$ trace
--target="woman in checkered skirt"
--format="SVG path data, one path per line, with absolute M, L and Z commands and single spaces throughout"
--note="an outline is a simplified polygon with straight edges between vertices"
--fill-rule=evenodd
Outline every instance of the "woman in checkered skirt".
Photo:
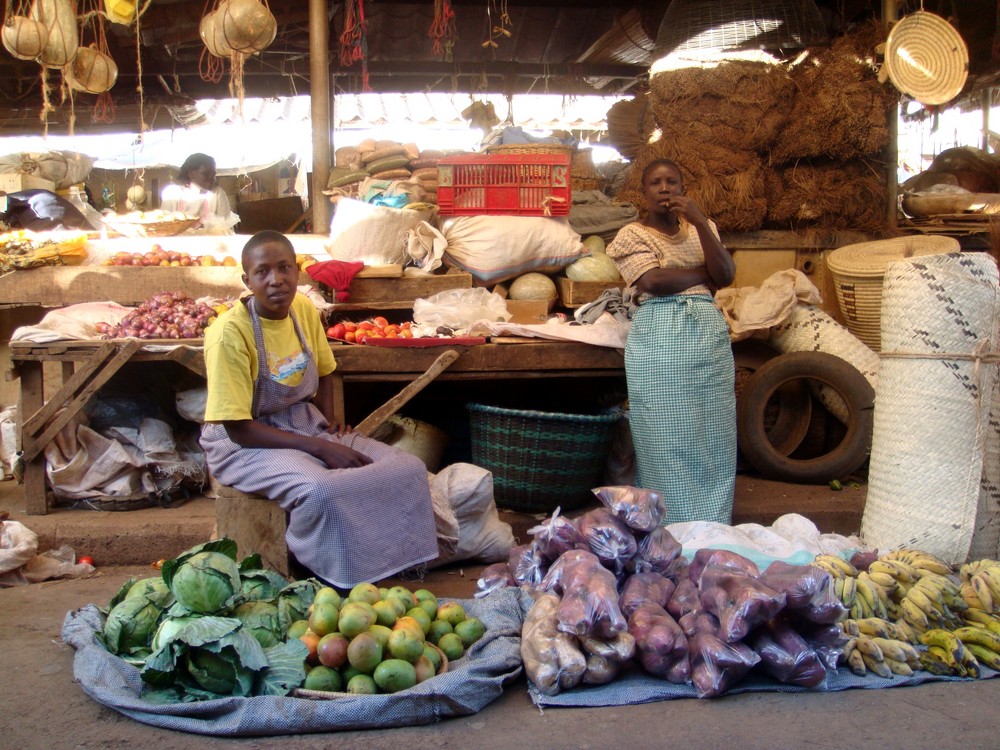
M 700 520 L 731 523 L 736 457 L 736 425 L 733 359 L 727 324 L 713 302 L 714 291 L 733 282 L 736 267 L 732 257 L 720 241 L 717 228 L 693 199 L 686 195 L 679 166 L 670 160 L 658 159 L 646 165 L 641 179 L 648 210 L 646 218 L 623 227 L 607 250 L 626 282 L 637 291 L 639 306 L 631 324 L 624 354 L 629 396 L 629 420 L 636 453 L 638 486 L 661 491 L 668 506 L 667 523 Z

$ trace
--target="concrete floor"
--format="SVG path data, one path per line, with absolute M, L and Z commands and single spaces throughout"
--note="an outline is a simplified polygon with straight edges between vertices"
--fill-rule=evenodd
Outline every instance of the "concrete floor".
M 93 701 L 73 682 L 73 650 L 59 640 L 65 613 L 90 603 L 105 604 L 126 578 L 151 575 L 150 564 L 208 538 L 214 521 L 211 501 L 201 497 L 176 508 L 111 513 L 62 510 L 43 516 L 24 516 L 23 491 L 11 482 L 0 483 L 0 508 L 39 533 L 42 549 L 69 543 L 78 554 L 93 554 L 99 566 L 95 575 L 87 579 L 54 581 L 0 590 L 0 670 L 7 686 L 0 708 L 0 747 L 18 750 L 76 748 L 301 748 L 308 750 L 335 746 L 373 750 L 425 747 L 448 748 L 589 748 L 738 747 L 742 750 L 804 747 L 835 750 L 861 747 L 994 749 L 1000 747 L 1000 680 L 935 683 L 883 690 L 850 690 L 836 693 L 746 694 L 705 701 L 686 699 L 614 708 L 536 708 L 531 704 L 523 675 L 507 687 L 503 696 L 476 714 L 422 727 L 271 738 L 222 739 L 171 731 L 140 724 Z M 783 512 L 796 511 L 813 519 L 822 531 L 857 532 L 865 486 L 834 493 L 827 488 L 779 484 L 741 476 L 738 482 L 735 520 L 768 523 Z M 422 584 L 444 597 L 471 598 L 481 564 L 432 570 Z M 504 513 L 520 537 L 534 518 Z

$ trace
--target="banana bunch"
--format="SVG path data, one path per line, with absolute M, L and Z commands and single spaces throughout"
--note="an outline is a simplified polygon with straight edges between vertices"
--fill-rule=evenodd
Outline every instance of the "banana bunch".
M 901 620 L 894 622 L 885 618 L 869 617 L 861 619 L 846 619 L 840 622 L 840 626 L 847 637 L 855 637 L 861 635 L 902 641 L 912 644 L 919 644 L 919 638 L 907 621 Z
M 978 649 L 982 643 L 988 640 L 978 634 L 992 635 L 988 631 L 975 628 L 960 628 L 954 632 L 939 628 L 931 628 L 921 634 L 920 640 L 928 649 L 920 653 L 920 662 L 923 669 L 935 675 L 952 675 L 977 678 L 981 676 L 980 664 L 973 651 L 966 647 L 961 637 L 963 635 L 970 638 L 970 643 L 974 643 Z M 968 634 L 960 631 L 973 631 Z M 1000 638 L 996 639 L 1000 647 Z M 992 653 L 992 649 L 986 649 Z
M 960 569 L 961 592 L 964 599 L 971 608 L 980 610 L 989 614 L 1000 612 L 1000 561 L 988 559 L 965 563 Z
M 850 638 L 843 649 L 843 659 L 854 674 L 864 676 L 870 672 L 885 678 L 890 678 L 894 675 L 911 676 L 915 670 L 922 668 L 920 653 L 909 643 L 905 641 L 881 636 L 872 636 L 861 633 Z
M 963 644 L 966 650 L 970 652 L 978 661 L 993 670 L 1000 671 L 1000 620 L 991 617 L 990 621 L 984 622 L 980 620 L 973 624 L 956 629 L 953 633 Z
M 953 578 L 948 565 L 929 553 L 913 550 L 900 550 L 888 554 L 871 563 L 867 573 L 872 582 L 881 587 L 892 600 L 885 608 L 890 618 L 907 622 L 918 634 L 934 628 L 953 629 L 961 626 L 963 622 L 958 613 L 967 609 L 968 605 L 962 595 L 959 582 Z
M 828 554 L 821 554 L 816 556 L 810 564 L 829 572 L 834 580 L 843 579 L 848 577 L 853 578 L 858 575 L 858 570 L 851 563 L 836 555 Z
M 856 567 L 849 562 L 835 555 L 822 554 L 816 557 L 811 564 L 830 573 L 833 580 L 834 593 L 849 612 L 849 618 L 855 620 L 870 618 L 886 619 L 889 613 L 887 608 L 891 603 L 889 592 L 885 587 L 879 585 L 864 571 L 859 572 Z

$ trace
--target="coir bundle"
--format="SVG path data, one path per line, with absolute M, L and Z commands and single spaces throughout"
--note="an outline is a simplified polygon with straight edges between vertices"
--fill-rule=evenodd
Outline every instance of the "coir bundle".
M 787 102 L 792 95 L 790 79 L 781 66 L 762 63 L 730 62 L 711 68 L 691 68 L 657 73 L 651 80 L 651 101 L 655 120 L 662 132 L 697 129 L 703 141 L 723 144 L 738 149 L 766 150 L 782 130 L 787 120 Z
M 677 162 L 680 167 L 688 195 L 695 199 L 706 215 L 713 219 L 720 231 L 751 231 L 762 227 L 767 211 L 763 180 L 763 163 L 758 155 L 750 151 L 732 150 L 718 144 L 700 141 L 688 135 L 661 139 L 641 149 L 616 199 L 633 203 L 643 215 L 646 209 L 641 179 L 642 168 L 656 158 L 666 158 Z
M 856 160 L 846 163 L 811 163 L 801 162 L 783 169 L 769 170 L 764 181 L 767 201 L 767 226 L 800 229 L 846 229 L 877 232 L 886 230 L 886 212 L 887 192 L 883 166 L 862 160 Z
M 774 164 L 801 158 L 830 157 L 844 161 L 877 155 L 889 141 L 889 108 L 898 98 L 891 86 L 878 82 L 873 58 L 875 46 L 886 39 L 886 29 L 881 23 L 873 22 L 839 38 L 829 49 L 809 51 L 790 71 L 795 92 L 786 126 L 771 149 L 771 159 Z

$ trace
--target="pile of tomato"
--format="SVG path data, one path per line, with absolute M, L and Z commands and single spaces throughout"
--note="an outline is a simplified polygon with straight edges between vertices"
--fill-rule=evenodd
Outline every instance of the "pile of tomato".
M 344 321 L 337 323 L 327 328 L 326 333 L 329 338 L 346 342 L 364 344 L 369 338 L 413 338 L 412 324 L 408 321 L 397 324 L 388 322 L 386 318 L 377 316 L 361 322 Z

